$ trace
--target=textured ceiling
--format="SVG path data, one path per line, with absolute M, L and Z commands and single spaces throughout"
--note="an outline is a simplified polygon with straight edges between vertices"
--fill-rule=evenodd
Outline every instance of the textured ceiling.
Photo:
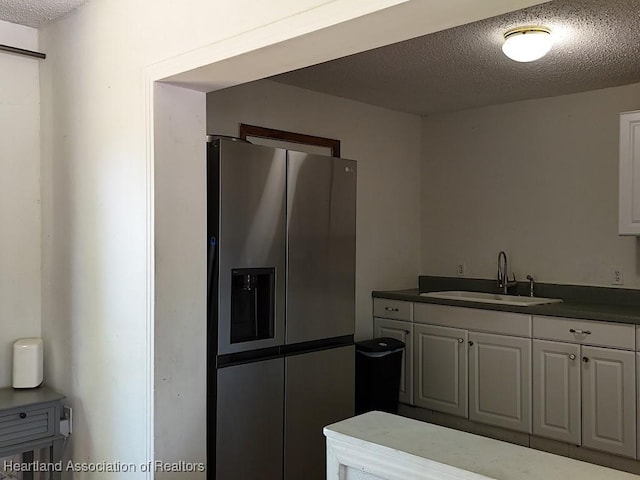
M 270 78 L 280 82 L 393 109 L 422 115 L 527 99 L 553 96 L 632 83 L 640 81 L 640 0 L 556 0 L 547 3 L 443 31 L 280 75 Z M 543 25 L 551 28 L 554 44 L 550 53 L 541 60 L 530 63 L 518 63 L 508 59 L 502 52 L 503 33 L 510 28 L 522 25 Z
M 87 1 L 88 0 L 0 0 L 0 20 L 2 20 L 35 28 L 37 28 L 68 13 Z

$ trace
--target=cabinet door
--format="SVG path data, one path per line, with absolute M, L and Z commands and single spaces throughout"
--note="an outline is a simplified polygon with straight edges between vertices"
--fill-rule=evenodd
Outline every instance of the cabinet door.
M 594 347 L 582 346 L 582 353 L 583 446 L 620 455 L 632 457 L 636 457 L 636 431 L 635 356 L 634 352 Z
M 531 339 L 473 332 L 469 332 L 469 419 L 531 434 Z
M 538 340 L 533 340 L 533 383 L 533 434 L 579 445 L 581 441 L 580 345 Z
M 413 324 L 408 322 L 378 318 L 374 318 L 374 337 L 389 337 L 397 339 L 405 343 L 405 349 L 403 353 L 401 372 L 399 401 L 413 406 L 413 336 L 412 332 L 413 328 Z
M 415 405 L 455 415 L 468 417 L 467 370 L 468 361 L 467 340 L 468 334 L 466 330 L 428 325 L 416 325 L 414 327 L 414 397 Z
M 640 111 L 621 113 L 620 118 L 619 174 L 619 235 L 640 235 L 640 116 Z

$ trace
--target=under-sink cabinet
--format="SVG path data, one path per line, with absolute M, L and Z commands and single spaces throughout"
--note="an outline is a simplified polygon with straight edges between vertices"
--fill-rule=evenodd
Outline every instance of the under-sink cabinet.
M 414 309 L 414 404 L 430 409 L 464 417 L 480 422 L 531 434 L 531 362 L 530 315 L 427 304 L 415 304 Z M 511 333 L 524 335 L 519 337 Z
M 399 401 L 410 405 L 414 405 L 413 396 L 413 335 L 413 304 L 409 302 L 381 299 L 376 298 L 373 303 L 374 305 L 374 337 L 389 337 L 397 339 L 405 343 L 405 348 L 402 359 L 400 385 Z
M 623 456 L 636 458 L 636 374 L 635 327 L 631 325 L 533 316 L 533 434 Z

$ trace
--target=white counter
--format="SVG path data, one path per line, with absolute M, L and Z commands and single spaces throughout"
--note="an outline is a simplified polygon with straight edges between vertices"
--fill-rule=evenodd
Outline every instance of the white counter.
M 448 480 L 476 480 L 489 478 L 501 480 L 639 480 L 639 476 L 488 438 L 381 412 L 371 412 L 324 427 L 324 432 L 327 439 L 327 480 L 407 480 L 411 479 Z

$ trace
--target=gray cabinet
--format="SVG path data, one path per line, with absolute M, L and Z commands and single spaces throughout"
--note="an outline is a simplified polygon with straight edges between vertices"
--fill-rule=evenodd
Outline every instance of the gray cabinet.
M 62 445 L 63 437 L 60 432 L 60 422 L 62 414 L 64 396 L 44 386 L 32 389 L 14 389 L 10 387 L 0 388 L 0 458 L 19 453 L 23 453 L 23 462 L 28 463 L 33 462 L 33 450 L 41 448 L 48 448 L 51 464 L 62 462 Z M 62 474 L 58 471 L 51 471 L 47 478 L 59 480 Z M 33 478 L 33 472 L 25 472 L 23 478 Z
M 616 454 L 631 457 L 636 457 L 636 433 L 635 352 L 596 347 L 582 346 L 582 372 L 583 446 Z
M 383 318 L 374 318 L 374 337 L 390 337 L 404 342 L 405 348 L 403 355 L 401 367 L 401 374 L 399 392 L 399 401 L 410 405 L 414 405 L 413 392 L 413 326 L 412 322 L 387 319 Z
M 468 366 L 467 344 L 468 330 L 428 325 L 414 325 L 414 405 L 464 417 L 468 416 L 467 370 Z
M 531 339 L 473 332 L 469 332 L 469 419 L 531 434 Z
M 532 382 L 533 390 L 533 434 L 578 445 L 581 441 L 581 395 L 580 346 L 576 344 L 539 340 L 533 340 L 533 360 L 532 364 L 533 376 Z

